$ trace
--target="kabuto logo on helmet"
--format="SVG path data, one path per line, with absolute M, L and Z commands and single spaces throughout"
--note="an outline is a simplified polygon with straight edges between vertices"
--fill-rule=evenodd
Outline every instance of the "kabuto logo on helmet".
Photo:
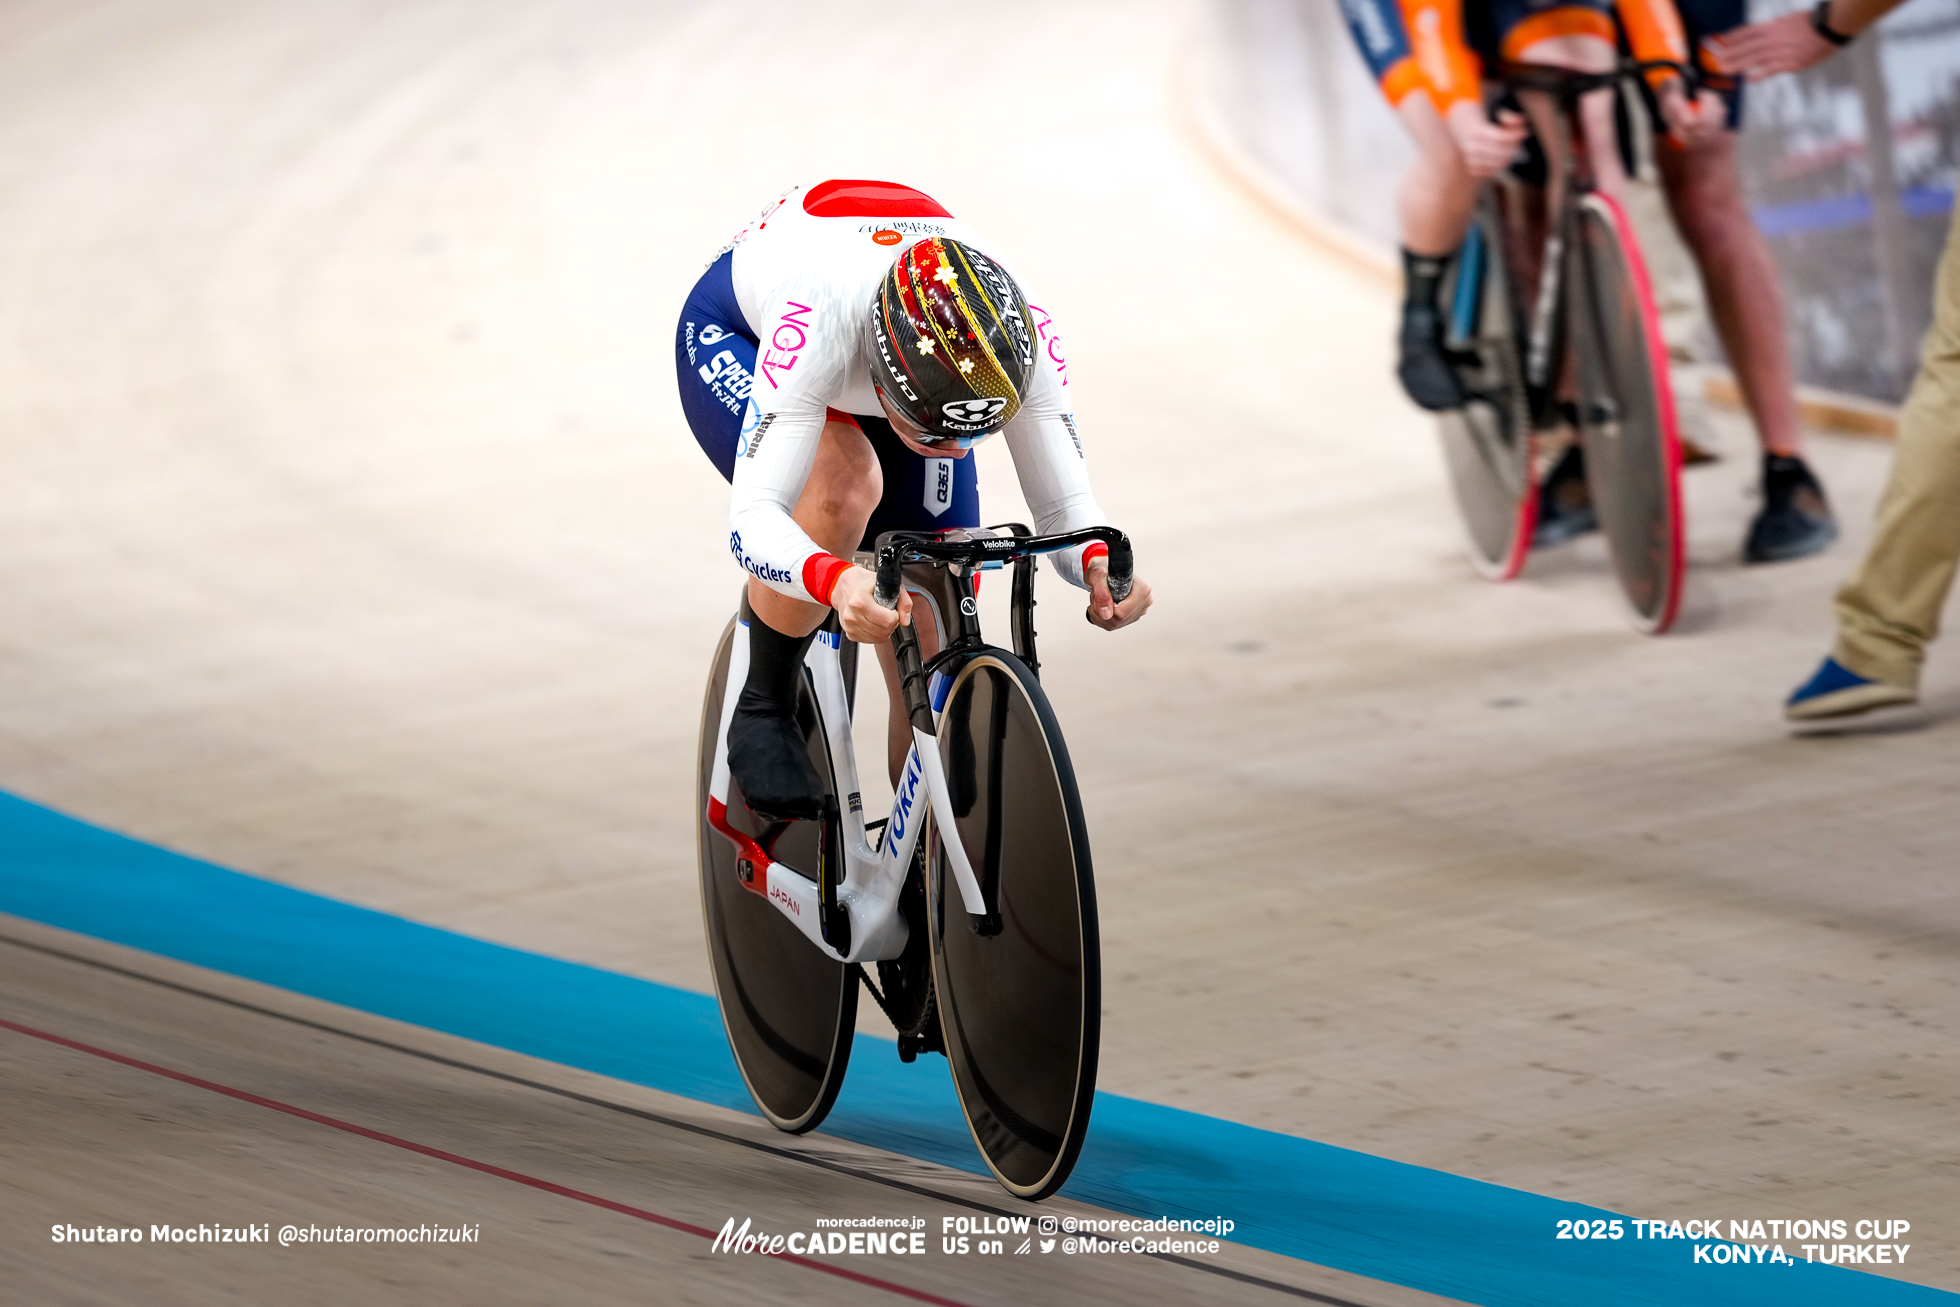
M 978 429 L 988 426 L 1008 403 L 1006 397 L 987 397 L 947 402 L 940 407 L 948 425 L 964 430 Z

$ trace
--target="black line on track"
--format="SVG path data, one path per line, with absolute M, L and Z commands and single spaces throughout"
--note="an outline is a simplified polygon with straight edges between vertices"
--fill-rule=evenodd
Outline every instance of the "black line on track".
M 0 942 L 238 1009 L 454 1069 L 517 1085 L 732 1145 L 987 1214 L 1018 1219 L 1022 1213 L 953 1195 L 812 1155 L 748 1139 L 639 1108 L 298 1016 L 0 932 Z M 1145 1253 L 1145 1257 L 1331 1307 L 1370 1307 L 1364 1304 L 1169 1253 Z

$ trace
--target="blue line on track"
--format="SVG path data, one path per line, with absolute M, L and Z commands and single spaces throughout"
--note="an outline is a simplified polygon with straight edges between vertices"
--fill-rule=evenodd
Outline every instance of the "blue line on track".
M 753 1111 L 730 1057 L 713 998 L 467 937 L 203 863 L 0 794 L 0 911 L 400 1020 L 717 1105 Z M 1609 1212 L 1123 1097 L 1099 1093 L 1088 1142 L 1066 1195 L 1133 1215 L 1234 1219 L 1234 1240 L 1296 1258 L 1478 1304 L 1611 1307 L 1716 1303 L 1794 1307 L 1957 1302 L 1960 1296 L 1822 1265 L 1695 1264 L 1690 1240 L 1556 1241 L 1555 1221 Z M 825 1132 L 968 1171 L 983 1172 L 939 1059 L 899 1064 L 891 1041 L 859 1036 L 843 1094 Z M 1692 1215 L 1728 1218 L 1808 1216 L 1769 1202 Z M 1825 1213 L 1850 1219 L 1893 1214 L 1875 1209 Z
M 1776 238 L 1804 235 L 1871 225 L 1874 211 L 1872 198 L 1863 192 L 1814 198 L 1779 204 L 1756 206 L 1751 212 L 1756 223 L 1766 236 Z M 1951 188 L 1919 187 L 1900 192 L 1900 207 L 1907 218 L 1943 217 L 1952 211 L 1956 194 Z

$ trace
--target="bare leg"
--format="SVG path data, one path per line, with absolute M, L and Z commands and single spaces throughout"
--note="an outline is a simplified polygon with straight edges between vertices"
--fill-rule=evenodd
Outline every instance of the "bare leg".
M 1615 93 L 1611 88 L 1588 93 L 1579 100 L 1578 115 L 1585 149 L 1595 187 L 1617 199 L 1624 195 L 1627 179 L 1620 153 L 1614 115 Z M 1516 56 L 1523 61 L 1549 65 L 1590 73 L 1610 72 L 1615 66 L 1618 53 L 1603 41 L 1586 35 L 1567 35 L 1540 40 L 1523 47 Z M 1532 116 L 1542 138 L 1546 127 L 1540 116 L 1551 111 L 1550 100 L 1543 100 L 1538 114 Z
M 1702 274 L 1712 316 L 1766 451 L 1794 457 L 1800 453 L 1800 415 L 1787 339 L 1781 286 L 1769 247 L 1748 211 L 1739 176 L 1734 133 L 1728 133 L 1688 149 L 1669 141 L 1657 142 L 1656 155 L 1672 215 Z
M 815 543 L 836 556 L 849 559 L 882 495 L 882 472 L 869 441 L 855 424 L 831 421 L 824 427 L 816 460 L 792 516 Z M 786 596 L 753 578 L 747 583 L 750 607 L 767 626 L 787 636 L 802 637 L 818 627 L 829 610 L 825 606 Z
M 893 648 L 888 641 L 877 646 L 878 660 L 886 681 L 889 707 L 888 728 L 888 765 L 892 785 L 896 787 L 908 752 L 912 744 L 912 736 Z M 930 606 L 915 597 L 912 622 L 919 640 L 922 661 L 928 661 L 939 652 L 940 639 Z
M 1418 148 L 1418 157 L 1403 176 L 1399 194 L 1398 209 L 1403 245 L 1414 254 L 1441 259 L 1452 255 L 1463 241 L 1476 203 L 1477 183 L 1469 174 L 1449 130 L 1425 94 L 1412 94 L 1404 99 L 1396 112 Z

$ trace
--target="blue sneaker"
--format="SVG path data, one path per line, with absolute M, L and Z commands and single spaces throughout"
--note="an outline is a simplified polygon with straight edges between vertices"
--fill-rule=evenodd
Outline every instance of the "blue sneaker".
M 1794 723 L 1860 716 L 1884 708 L 1917 703 L 1917 693 L 1914 687 L 1872 680 L 1856 674 L 1828 656 L 1812 678 L 1792 694 L 1785 706 L 1785 717 Z

